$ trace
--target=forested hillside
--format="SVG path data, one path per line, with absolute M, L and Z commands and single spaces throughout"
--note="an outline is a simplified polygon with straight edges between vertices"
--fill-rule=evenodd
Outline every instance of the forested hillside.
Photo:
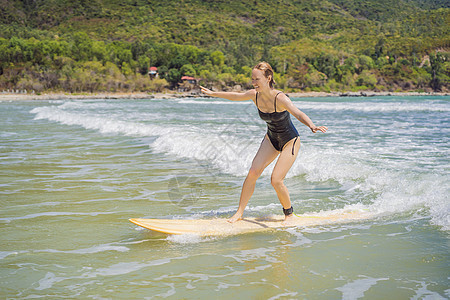
M 395 2 L 388 0 L 287 0 L 270 1 L 263 0 L 182 0 L 178 1 L 156 0 L 10 0 L 0 2 L 0 89 L 25 89 L 40 92 L 49 90 L 74 92 L 119 91 L 160 91 L 166 88 L 176 88 L 184 75 L 200 78 L 203 84 L 221 89 L 239 85 L 243 88 L 248 88 L 251 67 L 262 59 L 274 65 L 278 87 L 290 91 L 340 91 L 379 90 L 448 91 L 450 87 L 450 14 L 449 1 L 402 0 Z M 150 66 L 157 66 L 160 77 L 151 81 L 147 74 Z

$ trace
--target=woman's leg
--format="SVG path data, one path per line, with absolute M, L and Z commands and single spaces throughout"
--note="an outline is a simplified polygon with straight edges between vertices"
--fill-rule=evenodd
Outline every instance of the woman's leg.
M 274 148 L 269 139 L 267 135 L 266 135 L 254 159 L 253 160 L 252 165 L 244 182 L 242 189 L 240 198 L 239 207 L 237 211 L 228 221 L 232 223 L 237 221 L 241 219 L 246 206 L 254 191 L 255 187 L 256 181 L 260 176 L 265 168 L 278 156 L 279 152 Z
M 287 188 L 284 184 L 284 179 L 287 173 L 290 169 L 294 162 L 298 154 L 300 147 L 300 142 L 299 138 L 296 142 L 295 138 L 286 143 L 282 151 L 274 168 L 271 178 L 271 182 L 277 194 L 279 200 L 283 207 L 283 208 L 288 209 L 291 207 L 291 203 L 289 193 Z M 292 149 L 294 146 L 294 156 L 292 153 Z M 286 221 L 288 218 L 286 216 Z

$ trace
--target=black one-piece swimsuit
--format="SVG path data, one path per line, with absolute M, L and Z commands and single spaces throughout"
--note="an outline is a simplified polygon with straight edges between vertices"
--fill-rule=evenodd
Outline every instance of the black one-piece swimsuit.
M 282 151 L 285 144 L 294 138 L 295 138 L 292 150 L 292 155 L 294 155 L 294 147 L 299 135 L 290 118 L 290 114 L 287 110 L 280 112 L 276 112 L 276 101 L 277 97 L 281 92 L 276 95 L 274 103 L 275 111 L 271 113 L 266 113 L 259 110 L 257 102 L 258 96 L 258 92 L 256 95 L 256 105 L 261 119 L 267 123 L 267 134 L 274 148 L 278 151 Z

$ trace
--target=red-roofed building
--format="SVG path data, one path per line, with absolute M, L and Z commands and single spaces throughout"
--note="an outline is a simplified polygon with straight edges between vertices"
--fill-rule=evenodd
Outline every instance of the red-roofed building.
M 181 79 L 184 83 L 185 82 L 187 81 L 188 83 L 196 85 L 198 80 L 196 78 L 188 76 L 182 76 Z
M 182 82 L 178 85 L 178 91 L 180 92 L 184 92 L 188 91 L 197 90 L 199 91 L 199 88 L 198 83 L 200 79 L 195 78 L 190 76 L 182 76 L 181 79 Z
M 149 69 L 149 73 L 148 73 L 151 79 L 153 79 L 157 77 L 158 77 L 158 71 L 157 73 L 158 68 L 156 67 L 150 67 Z

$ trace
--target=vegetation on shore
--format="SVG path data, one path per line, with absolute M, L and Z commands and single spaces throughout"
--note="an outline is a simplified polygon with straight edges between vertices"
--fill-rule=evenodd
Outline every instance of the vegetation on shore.
M 60 1 L 44 0 L 26 1 L 12 0 L 0 3 L 0 89 L 24 89 L 38 92 L 51 91 L 84 92 L 143 92 L 177 88 L 183 75 L 200 78 L 205 85 L 219 89 L 231 88 L 249 88 L 251 67 L 261 60 L 270 62 L 275 70 L 278 87 L 290 92 L 309 91 L 450 91 L 450 9 L 446 1 L 401 0 L 395 5 L 389 0 L 327 0 L 298 1 L 292 0 L 264 1 L 258 0 L 222 1 L 181 0 L 176 2 L 167 0 L 128 0 Z M 160 77 L 151 81 L 147 74 L 149 66 L 157 66 Z

